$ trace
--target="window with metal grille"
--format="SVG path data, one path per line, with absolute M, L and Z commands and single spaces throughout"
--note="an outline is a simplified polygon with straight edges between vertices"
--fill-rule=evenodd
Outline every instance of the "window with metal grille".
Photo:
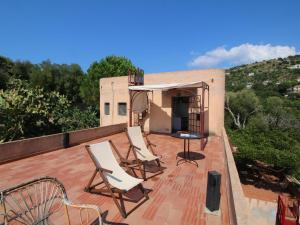
M 125 116 L 127 115 L 127 103 L 121 102 L 119 103 L 118 104 L 118 115 Z
M 105 115 L 109 115 L 110 113 L 110 103 L 105 103 L 104 106 L 104 111 Z

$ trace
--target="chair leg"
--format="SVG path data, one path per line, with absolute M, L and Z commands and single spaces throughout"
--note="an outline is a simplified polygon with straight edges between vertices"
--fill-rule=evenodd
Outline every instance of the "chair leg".
M 140 172 L 143 179 L 146 180 L 145 171 L 145 167 L 143 162 L 139 160 L 137 162 L 138 169 Z M 135 156 L 137 159 L 136 155 Z
M 91 188 L 91 185 L 98 171 L 97 170 L 96 168 L 95 170 L 89 181 L 87 185 L 84 189 L 86 192 L 90 192 Z
M 126 218 L 127 217 L 125 208 L 124 201 L 122 193 L 119 193 L 120 203 L 121 213 L 124 218 Z
M 147 180 L 146 173 L 146 169 L 145 162 L 143 162 L 143 174 L 142 175 L 144 180 L 146 181 Z
M 133 176 L 138 177 L 138 176 L 135 171 L 134 168 L 131 168 L 132 174 Z
M 128 159 L 130 154 L 130 152 L 132 148 L 132 146 L 130 145 L 127 152 L 126 157 L 126 159 Z
M 100 175 L 108 191 L 113 199 L 113 200 L 120 212 L 124 219 L 125 218 L 127 217 L 123 201 L 123 197 L 120 192 L 120 204 L 118 201 L 115 195 L 113 190 L 105 176 L 104 176 L 102 172 L 100 172 Z
M 156 160 L 158 167 L 160 167 L 161 169 L 161 165 L 159 159 L 156 159 Z
M 119 192 L 120 204 L 118 201 L 115 195 L 111 190 L 110 192 L 114 202 L 117 207 L 123 218 L 126 218 L 127 217 L 124 205 L 123 198 L 122 194 L 120 193 Z
M 67 220 L 67 224 L 70 225 L 71 225 L 70 220 L 70 218 L 68 209 L 67 205 L 64 205 L 65 209 L 66 216 Z
M 149 199 L 148 193 L 145 191 L 145 189 L 142 184 L 139 184 L 138 186 L 141 191 L 146 199 Z

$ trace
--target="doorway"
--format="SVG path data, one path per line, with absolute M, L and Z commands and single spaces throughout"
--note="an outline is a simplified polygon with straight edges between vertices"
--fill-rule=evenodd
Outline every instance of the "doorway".
M 172 133 L 176 133 L 178 131 L 188 131 L 189 127 L 188 122 L 189 124 L 189 98 L 188 96 L 180 97 L 175 96 L 177 97 L 172 97 Z

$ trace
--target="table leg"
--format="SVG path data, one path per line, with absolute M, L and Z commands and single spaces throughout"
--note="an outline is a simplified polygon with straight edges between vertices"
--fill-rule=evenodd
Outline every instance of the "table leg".
M 197 166 L 198 168 L 198 162 L 197 164 L 196 160 L 190 158 L 190 139 L 186 138 L 188 139 L 186 144 L 186 140 L 184 137 L 184 154 L 183 158 L 182 158 L 179 160 L 178 160 L 176 165 L 178 166 L 180 162 L 186 163 L 185 162 L 191 163 Z M 176 158 L 177 160 L 177 157 Z
M 186 139 L 184 139 L 184 158 L 186 158 Z
M 187 148 L 188 154 L 187 152 L 188 156 L 188 159 L 190 159 L 190 139 L 188 139 L 188 150 Z

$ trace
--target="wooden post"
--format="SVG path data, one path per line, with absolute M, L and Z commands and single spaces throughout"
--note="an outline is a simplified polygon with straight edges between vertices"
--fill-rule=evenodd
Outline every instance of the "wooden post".
M 201 150 L 204 150 L 204 123 L 205 117 L 204 112 L 205 96 L 204 97 L 205 93 L 205 87 L 203 87 L 204 84 L 202 83 L 202 97 L 201 106 L 200 111 L 201 109 L 200 116 L 201 114 L 200 123 L 201 123 L 200 126 L 200 136 L 202 136 L 201 139 Z
M 132 91 L 129 90 L 129 96 L 130 100 L 129 105 L 129 127 L 133 126 L 132 125 L 132 102 L 133 100 Z

